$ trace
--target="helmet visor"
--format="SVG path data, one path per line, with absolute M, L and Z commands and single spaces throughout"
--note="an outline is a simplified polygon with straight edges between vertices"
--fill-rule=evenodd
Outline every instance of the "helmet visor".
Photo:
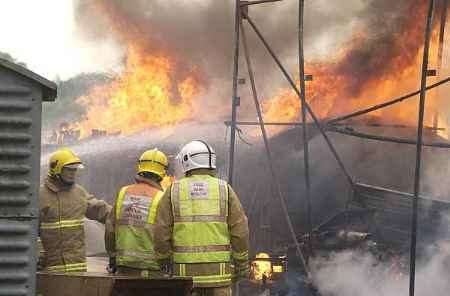
M 83 169 L 86 167 L 81 163 L 73 163 L 71 164 L 65 165 L 64 168 L 73 169 Z

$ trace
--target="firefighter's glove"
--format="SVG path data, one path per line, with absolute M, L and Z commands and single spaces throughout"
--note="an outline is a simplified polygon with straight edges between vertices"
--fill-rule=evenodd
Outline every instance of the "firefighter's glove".
M 42 271 L 44 268 L 43 264 L 42 260 L 43 261 L 41 257 L 38 257 L 37 266 L 37 271 Z
M 115 274 L 117 272 L 116 257 L 110 257 L 109 259 L 109 263 L 106 269 L 109 274 Z
M 170 261 L 171 260 L 160 260 L 159 263 L 160 267 L 160 271 L 166 276 L 167 276 L 171 277 L 173 274 L 172 265 Z

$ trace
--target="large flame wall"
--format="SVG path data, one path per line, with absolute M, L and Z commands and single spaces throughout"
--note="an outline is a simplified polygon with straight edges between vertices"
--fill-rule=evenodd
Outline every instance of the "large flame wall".
M 125 50 L 125 65 L 122 73 L 109 83 L 95 87 L 77 101 L 86 108 L 85 116 L 72 126 L 80 129 L 82 136 L 88 136 L 91 130 L 100 129 L 112 133 L 130 134 L 154 127 L 171 126 L 188 120 L 221 119 L 229 113 L 229 91 L 231 87 L 231 72 L 217 80 L 216 73 L 228 68 L 209 67 L 217 64 L 217 60 L 223 59 L 225 64 L 231 65 L 232 19 L 228 10 L 215 2 L 206 1 L 203 7 L 195 3 L 173 6 L 156 1 L 147 3 L 139 1 L 133 7 L 120 1 L 90 0 L 78 1 L 87 2 L 91 18 L 103 18 L 109 33 L 113 34 Z M 426 0 L 413 1 L 403 0 L 395 2 L 385 0 L 381 1 L 369 1 L 362 21 L 352 26 L 350 38 L 324 57 L 307 56 L 306 72 L 314 76 L 313 81 L 307 83 L 307 98 L 313 109 L 320 118 L 328 118 L 381 102 L 404 93 L 417 90 L 419 85 L 427 4 Z M 300 100 L 290 88 L 278 88 L 279 84 L 267 77 L 268 85 L 262 93 L 264 117 L 267 121 L 299 121 Z M 370 114 L 381 122 L 414 125 L 417 109 L 417 101 L 410 101 Z M 439 63 L 437 59 L 439 21 L 442 7 L 437 6 L 435 17 L 430 60 L 430 68 L 436 68 Z M 436 92 L 431 91 L 427 101 L 426 123 L 430 124 L 441 106 L 437 103 Z M 254 118 L 249 92 L 243 96 L 239 116 Z M 288 19 L 292 22 L 296 17 L 295 9 L 288 12 L 280 10 L 279 15 L 272 13 L 266 22 Z M 281 37 L 291 53 L 296 51 L 296 34 Z M 254 39 L 250 38 L 251 45 L 257 64 L 265 60 Z M 256 20 L 260 22 L 270 12 L 262 8 L 252 9 L 251 13 L 256 15 Z M 196 28 L 197 35 L 182 36 L 181 31 Z M 276 36 L 270 26 L 266 26 L 270 38 Z M 269 74 L 256 72 L 257 79 Z M 315 20 L 312 30 L 312 34 L 320 21 Z M 287 64 L 296 73 L 295 63 Z M 335 14 L 343 13 L 338 9 L 331 11 Z M 222 9 L 224 17 L 215 11 Z M 247 71 L 243 65 L 241 76 Z M 330 1 L 328 5 L 331 10 L 334 4 Z M 202 63 L 198 61 L 198 56 L 203 56 Z M 176 14 L 181 8 L 185 14 Z M 226 39 L 224 31 L 230 33 Z M 289 23 L 295 29 L 295 22 Z M 94 31 L 90 26 L 87 31 Z M 350 9 L 344 6 L 339 9 Z M 285 35 L 282 31 L 277 35 Z

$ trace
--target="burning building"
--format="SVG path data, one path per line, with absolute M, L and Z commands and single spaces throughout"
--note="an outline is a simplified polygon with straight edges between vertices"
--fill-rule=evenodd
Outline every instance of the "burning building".
M 228 146 L 225 127 L 216 123 L 226 118 L 230 94 L 217 89 L 224 88 L 225 74 L 229 68 L 223 60 L 229 58 L 231 32 L 219 30 L 231 10 L 226 4 L 210 1 L 192 4 L 192 10 L 182 1 L 177 8 L 159 1 L 149 4 L 145 1 L 136 1 L 136 7 L 130 7 L 124 1 L 78 1 L 80 22 L 87 33 L 97 38 L 106 32 L 117 37 L 125 53 L 124 69 L 115 79 L 96 86 L 77 101 L 86 108 L 84 117 L 71 124 L 71 128 L 79 129 L 81 137 L 87 137 L 93 129 L 105 130 L 108 134 L 121 133 L 121 137 L 106 137 L 72 146 L 86 161 L 88 169 L 82 179 L 84 185 L 99 196 L 112 201 L 119 187 L 131 181 L 137 156 L 148 147 L 155 146 L 173 155 L 184 142 L 200 137 L 212 143 L 219 155 L 222 177 L 226 177 Z M 370 106 L 418 89 L 427 9 L 427 1 L 404 1 L 370 1 L 358 11 L 359 15 L 350 26 L 351 36 L 339 43 L 338 50 L 329 52 L 326 56 L 307 59 L 306 70 L 314 79 L 307 83 L 306 99 L 320 120 L 326 121 L 339 115 Z M 241 127 L 243 139 L 251 144 L 240 143 L 236 157 L 235 185 L 250 218 L 253 252 L 290 253 L 289 258 L 296 258 L 291 238 L 286 226 L 265 158 L 266 152 L 257 137 L 259 131 L 252 127 Z M 331 140 L 358 184 L 367 183 L 409 193 L 413 185 L 414 147 L 397 143 L 370 142 L 330 132 Z M 310 150 L 312 217 L 312 224 L 320 231 L 328 231 L 339 234 L 339 227 L 347 226 L 350 218 L 339 214 L 348 208 L 354 190 L 350 187 L 318 132 L 311 125 L 308 131 Z M 275 167 L 289 207 L 288 212 L 299 238 L 307 232 L 307 205 L 303 195 L 303 154 L 300 128 L 269 128 L 271 147 L 276 158 Z M 358 120 L 344 122 L 344 130 L 388 137 L 399 137 L 414 141 L 417 112 L 417 100 L 411 99 L 385 109 L 380 109 Z M 300 101 L 296 93 L 286 87 L 267 70 L 270 66 L 264 53 L 254 50 L 257 65 L 256 72 L 267 74 L 262 77 L 263 120 L 274 122 L 297 122 L 300 117 Z M 409 236 L 404 230 L 410 220 L 395 221 L 395 229 L 388 229 L 393 217 L 385 214 L 386 208 L 397 206 L 382 199 L 383 212 L 377 216 L 368 214 L 351 216 L 356 232 L 377 232 L 376 240 L 402 249 Z M 424 148 L 423 193 L 440 198 L 444 203 L 429 203 L 443 205 L 449 199 L 445 178 L 448 174 L 447 151 Z M 444 98 L 448 88 L 442 86 L 427 93 L 424 142 L 445 142 L 448 112 Z M 437 69 L 437 76 L 427 79 L 430 84 L 447 77 L 449 63 L 448 47 L 443 49 L 444 55 L 439 57 L 439 22 L 434 21 L 429 69 Z M 252 120 L 254 112 L 244 85 L 240 85 L 241 97 L 238 120 Z M 186 11 L 175 24 L 187 26 L 185 34 L 196 33 L 197 45 L 168 23 L 181 9 Z M 216 37 L 187 22 L 187 16 L 194 17 L 204 13 L 209 16 L 197 21 L 205 27 L 210 23 Z M 294 46 L 291 41 L 277 47 L 288 60 Z M 270 23 L 282 20 L 291 4 L 285 4 Z M 370 199 L 360 199 L 360 207 L 375 212 Z M 106 31 L 95 31 L 92 22 L 101 22 Z M 263 18 L 265 14 L 251 8 L 256 20 Z M 377 188 L 357 187 L 367 195 Z M 293 17 L 284 17 L 283 24 L 293 23 Z M 288 40 L 284 32 L 276 36 L 282 41 Z M 430 215 L 436 209 L 432 206 L 423 212 Z M 425 245 L 434 238 L 425 238 L 420 242 Z M 327 7 L 323 3 L 308 8 Z M 250 45 L 256 47 L 256 40 L 250 39 Z M 410 208 L 406 204 L 401 215 Z M 228 52 L 222 58 L 218 52 Z M 208 62 L 221 70 L 208 66 Z

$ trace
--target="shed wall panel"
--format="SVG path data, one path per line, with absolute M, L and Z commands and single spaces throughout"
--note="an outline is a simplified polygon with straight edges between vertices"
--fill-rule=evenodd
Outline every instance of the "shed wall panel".
M 0 284 L 0 296 L 5 295 L 11 296 L 15 295 L 26 296 L 35 295 L 35 277 L 37 255 L 36 240 L 38 233 L 38 200 L 41 124 L 41 113 L 42 93 L 37 83 L 8 69 L 0 67 Z

